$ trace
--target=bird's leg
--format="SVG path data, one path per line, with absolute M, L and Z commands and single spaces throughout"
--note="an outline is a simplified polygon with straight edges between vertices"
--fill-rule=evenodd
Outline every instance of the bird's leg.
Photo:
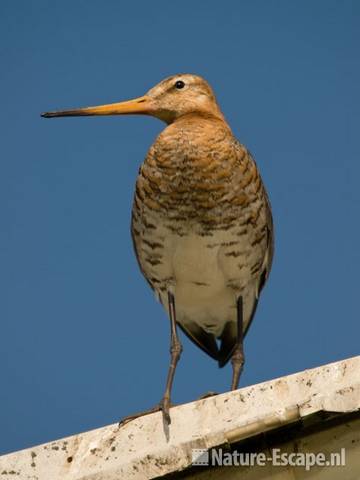
M 179 359 L 182 351 L 182 346 L 179 339 L 176 326 L 176 322 L 175 299 L 172 293 L 168 292 L 168 298 L 169 312 L 171 332 L 171 340 L 170 349 L 171 359 L 169 368 L 164 396 L 161 402 L 161 407 L 163 414 L 164 421 L 168 424 L 172 423 L 171 422 L 169 411 L 170 407 L 170 399 L 172 386 L 176 368 Z
M 154 407 L 142 412 L 141 412 L 124 417 L 119 423 L 119 427 L 120 427 L 133 420 L 139 417 L 153 413 L 154 413 L 160 410 L 163 412 L 163 418 L 168 426 L 171 422 L 169 411 L 171 404 L 170 402 L 171 390 L 176 368 L 177 363 L 180 357 L 182 350 L 182 346 L 178 337 L 176 325 L 175 300 L 173 294 L 168 292 L 169 311 L 171 331 L 171 342 L 170 349 L 171 359 L 168 374 L 165 392 L 163 398 L 160 403 Z
M 243 367 L 244 363 L 243 340 L 243 300 L 241 296 L 237 299 L 237 339 L 236 344 L 231 360 L 233 370 L 231 390 L 236 390 L 238 387 L 240 377 Z

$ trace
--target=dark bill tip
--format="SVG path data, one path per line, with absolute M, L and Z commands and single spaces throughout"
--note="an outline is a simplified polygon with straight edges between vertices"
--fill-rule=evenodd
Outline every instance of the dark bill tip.
M 41 113 L 41 117 L 46 118 L 62 117 L 69 116 L 86 116 L 90 114 L 84 111 L 83 113 L 81 110 L 68 110 L 66 111 L 53 111 Z
M 46 118 L 52 118 L 57 117 L 68 116 L 75 115 L 71 113 L 73 112 L 57 111 L 50 111 L 52 112 L 47 112 L 41 113 L 41 117 Z

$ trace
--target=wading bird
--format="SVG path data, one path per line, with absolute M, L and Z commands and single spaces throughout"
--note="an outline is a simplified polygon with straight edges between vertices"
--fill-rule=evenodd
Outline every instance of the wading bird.
M 249 151 L 236 140 L 219 107 L 210 85 L 198 75 L 180 74 L 166 79 L 148 91 L 146 95 L 129 101 L 99 106 L 43 113 L 45 117 L 139 114 L 152 115 L 168 124 L 152 145 L 139 171 L 133 205 L 131 231 L 136 254 L 141 271 L 167 312 L 170 320 L 171 342 L 171 358 L 164 397 L 159 406 L 166 422 L 170 423 L 170 397 L 175 371 L 182 349 L 177 330 L 177 324 L 191 340 L 222 367 L 231 359 L 233 369 L 231 388 L 236 390 L 244 363 L 243 338 L 253 318 L 261 291 L 270 272 L 273 253 L 273 224 L 269 200 L 256 165 Z

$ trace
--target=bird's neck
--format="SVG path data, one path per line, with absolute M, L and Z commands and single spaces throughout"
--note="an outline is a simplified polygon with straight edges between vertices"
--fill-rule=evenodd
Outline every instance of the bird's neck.
M 190 112 L 186 114 L 182 115 L 169 124 L 176 128 L 177 127 L 183 127 L 187 125 L 202 124 L 206 123 L 210 126 L 213 121 L 214 128 L 223 128 L 227 130 L 231 130 L 225 119 L 225 118 L 220 110 L 217 112 L 206 112 L 200 111 Z

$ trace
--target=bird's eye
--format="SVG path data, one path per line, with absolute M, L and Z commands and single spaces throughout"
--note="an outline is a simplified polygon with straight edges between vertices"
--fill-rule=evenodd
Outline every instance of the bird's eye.
M 177 82 L 176 80 L 175 86 L 177 89 L 181 89 L 184 88 L 185 84 L 182 80 L 178 80 Z

